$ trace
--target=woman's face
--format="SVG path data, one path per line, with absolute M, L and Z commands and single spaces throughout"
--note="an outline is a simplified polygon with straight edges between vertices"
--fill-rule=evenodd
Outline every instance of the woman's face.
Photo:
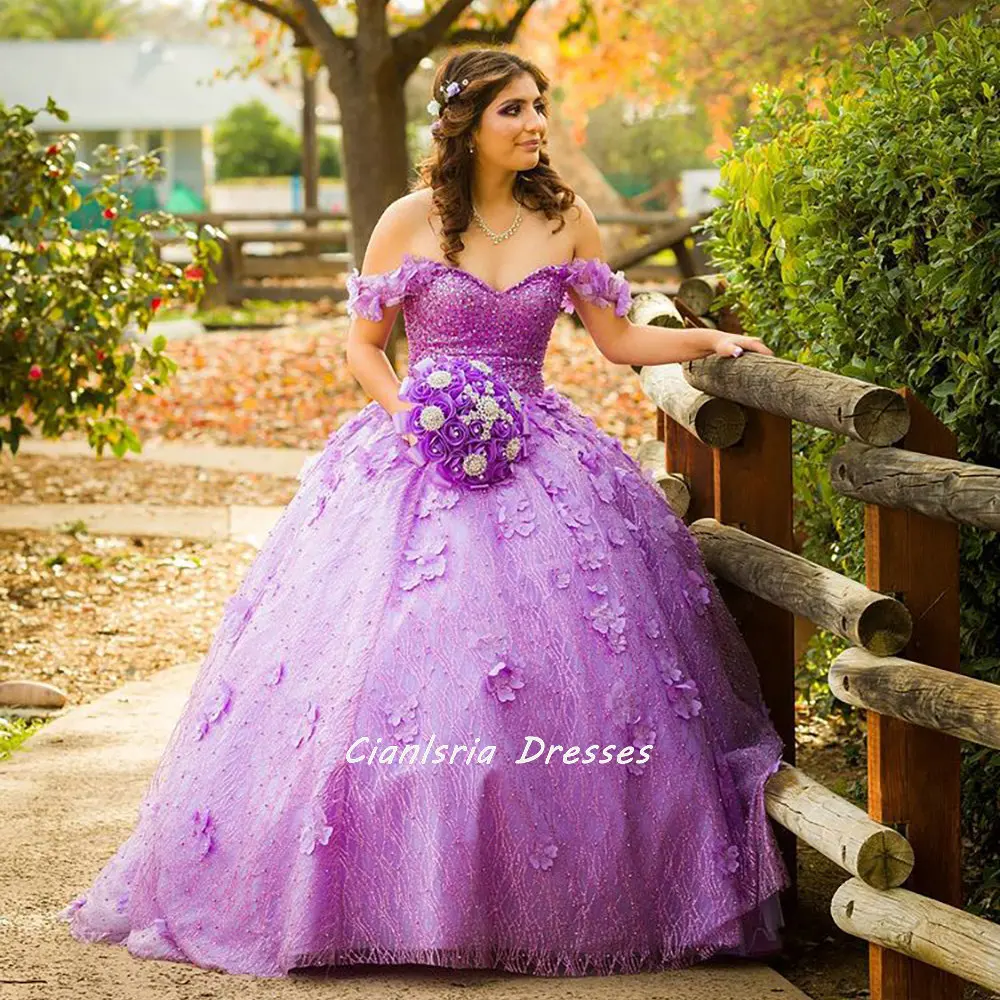
M 476 159 L 515 171 L 531 169 L 538 163 L 541 144 L 544 140 L 547 126 L 545 111 L 545 99 L 540 95 L 536 82 L 530 73 L 523 73 L 511 81 L 493 100 L 483 112 L 479 125 L 472 133 Z M 537 140 L 533 146 L 529 144 L 531 140 Z

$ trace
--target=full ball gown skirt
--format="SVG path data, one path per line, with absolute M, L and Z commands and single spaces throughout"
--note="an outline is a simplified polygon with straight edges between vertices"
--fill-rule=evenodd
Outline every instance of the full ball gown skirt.
M 559 976 L 622 973 L 682 967 L 714 955 L 765 956 L 780 951 L 780 891 L 791 883 L 764 808 L 764 781 L 779 767 L 783 746 L 762 699 L 755 664 L 683 521 L 619 443 L 540 377 L 545 351 L 558 310 L 573 311 L 570 291 L 624 315 L 631 299 L 623 276 L 595 257 L 544 267 L 505 291 L 440 261 L 408 255 L 397 270 L 349 278 L 351 314 L 380 319 L 384 305 L 403 304 L 412 363 L 438 351 L 484 360 L 522 394 L 530 445 L 508 480 L 481 489 L 447 485 L 406 455 L 409 447 L 379 403 L 371 402 L 327 439 L 230 600 L 138 811 L 135 828 L 87 889 L 59 911 L 77 940 L 122 943 L 136 957 L 183 961 L 218 970 L 273 978 L 310 964 L 417 963 Z

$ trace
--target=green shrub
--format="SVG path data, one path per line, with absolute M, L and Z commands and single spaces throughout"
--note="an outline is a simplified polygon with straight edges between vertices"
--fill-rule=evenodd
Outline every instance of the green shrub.
M 41 145 L 32 124 L 39 113 L 18 105 L 10 109 L 0 103 L 0 273 L 0 452 L 6 444 L 14 454 L 33 423 L 49 438 L 85 423 L 90 444 L 100 454 L 107 443 L 117 455 L 142 449 L 134 431 L 115 412 L 118 398 L 131 391 L 154 395 L 176 369 L 176 363 L 163 353 L 165 338 L 157 336 L 148 348 L 138 341 L 158 306 L 172 297 L 197 298 L 207 281 L 214 281 L 209 264 L 221 255 L 217 240 L 225 237 L 212 227 L 185 233 L 192 261 L 183 269 L 160 259 L 156 231 L 183 232 L 178 220 L 166 212 L 135 213 L 129 188 L 138 177 L 153 178 L 162 170 L 155 158 L 130 147 L 99 146 L 95 151 L 94 168 L 105 171 L 99 184 L 83 196 L 73 182 L 92 167 L 75 159 L 78 135 L 70 133 Z M 108 230 L 73 230 L 68 217 L 92 199 L 110 224 Z M 67 114 L 50 99 L 45 110 L 66 122 Z
M 876 40 L 830 71 L 822 101 L 802 87 L 791 92 L 759 87 L 760 110 L 721 160 L 720 205 L 705 223 L 707 248 L 731 282 L 725 300 L 740 307 L 747 331 L 764 339 L 778 355 L 892 387 L 908 385 L 956 435 L 960 459 L 1000 467 L 1000 33 L 991 4 L 982 4 L 918 37 L 899 41 L 876 29 Z M 863 521 L 860 504 L 830 491 L 824 463 L 841 439 L 796 426 L 796 528 L 809 537 L 807 556 L 863 579 Z M 971 907 L 1000 917 L 1000 753 L 963 744 L 963 825 L 968 844 L 964 865 Z M 1000 543 L 996 532 L 961 528 L 962 672 L 1000 682 L 1000 616 L 996 615 L 1000 576 Z M 865 28 L 884 29 L 889 17 L 871 7 L 862 22 Z M 825 674 L 830 658 L 820 655 L 812 668 Z

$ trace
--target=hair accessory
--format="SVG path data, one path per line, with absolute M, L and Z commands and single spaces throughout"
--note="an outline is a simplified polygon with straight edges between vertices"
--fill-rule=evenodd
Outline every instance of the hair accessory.
M 469 82 L 467 78 L 460 82 L 454 81 L 448 82 L 440 88 L 440 93 L 444 95 L 441 102 L 433 98 L 427 105 L 427 111 L 433 115 L 439 115 L 444 104 L 461 91 Z

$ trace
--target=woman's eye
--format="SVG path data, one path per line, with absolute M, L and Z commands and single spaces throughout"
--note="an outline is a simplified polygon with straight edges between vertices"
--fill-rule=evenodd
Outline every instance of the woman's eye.
M 545 114 L 545 108 L 544 104 L 536 104 L 536 108 L 541 114 Z M 519 106 L 511 106 L 508 110 L 515 113 L 519 110 Z

